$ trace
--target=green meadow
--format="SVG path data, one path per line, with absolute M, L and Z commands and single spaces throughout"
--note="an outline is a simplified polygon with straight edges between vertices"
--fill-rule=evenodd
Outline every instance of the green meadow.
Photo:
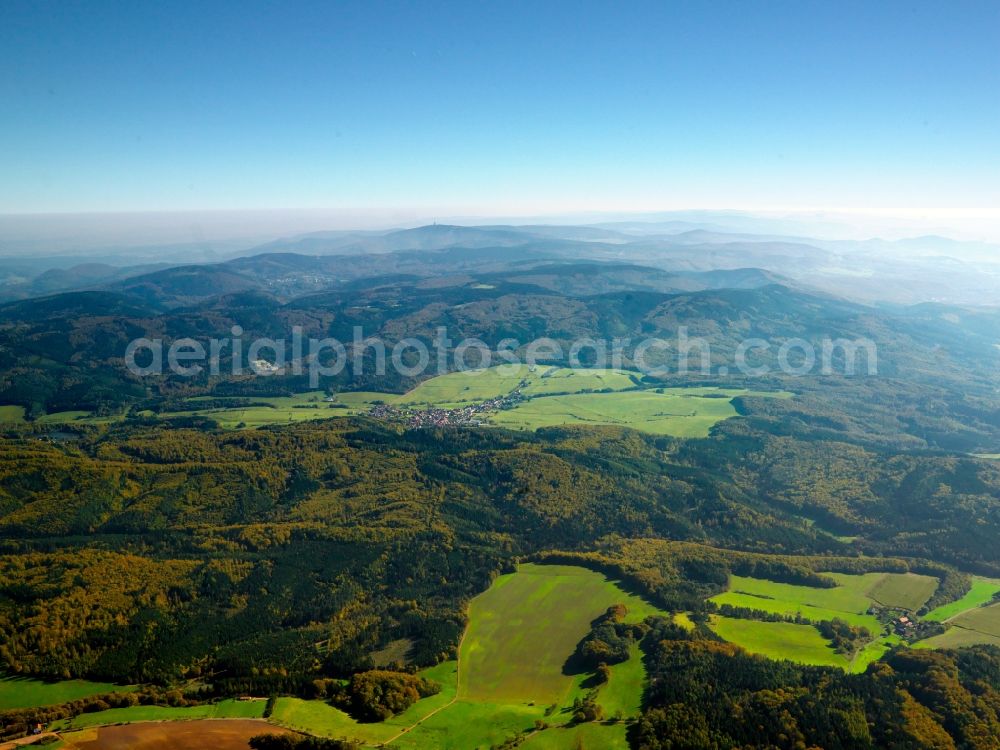
M 424 381 L 402 396 L 393 396 L 391 402 L 398 405 L 429 406 L 465 405 L 508 395 L 523 382 L 535 382 L 552 368 L 546 366 L 502 365 L 491 368 L 461 371 L 440 375 Z
M 532 734 L 518 747 L 522 750 L 628 750 L 629 746 L 626 737 L 627 725 L 616 723 L 587 723 L 579 725 L 556 727 Z
M 945 632 L 915 644 L 920 648 L 960 648 L 964 646 L 973 646 L 980 643 L 1000 646 L 1000 602 L 993 604 L 975 606 L 950 618 L 947 623 L 949 627 Z M 984 601 L 993 601 L 991 598 Z
M 646 678 L 646 672 L 642 660 L 642 653 L 637 644 L 632 644 L 629 660 L 610 667 L 611 674 L 608 682 L 599 688 L 598 701 L 604 709 L 606 717 L 610 718 L 620 714 L 624 717 L 639 715 Z
M 80 714 L 70 719 L 57 722 L 52 727 L 57 730 L 75 730 L 89 727 L 125 723 L 178 720 L 236 718 L 248 719 L 263 717 L 266 700 L 241 701 L 231 699 L 202 705 L 185 707 L 139 706 L 111 709 L 104 711 Z
M 232 429 L 242 426 L 248 428 L 316 420 L 364 413 L 370 408 L 372 401 L 385 398 L 386 394 L 361 393 L 343 394 L 348 399 L 338 395 L 333 403 L 326 401 L 327 395 L 320 390 L 283 397 L 250 398 L 254 403 L 263 405 L 249 407 L 235 406 L 231 408 L 220 407 L 189 411 L 164 413 L 161 417 L 172 418 L 195 416 L 206 417 L 217 421 L 223 428 Z M 193 398 L 188 401 L 189 405 L 194 406 L 208 398 Z
M 961 598 L 953 602 L 938 607 L 924 615 L 923 619 L 933 621 L 944 622 L 969 610 L 982 606 L 991 602 L 1000 591 L 1000 580 L 980 577 L 973 577 L 970 591 Z
M 876 635 L 883 627 L 875 616 L 866 613 L 873 604 L 916 610 L 932 596 L 938 582 L 933 577 L 910 574 L 871 573 L 860 575 L 824 573 L 838 582 L 835 588 L 822 588 L 781 583 L 740 576 L 731 576 L 728 591 L 710 599 L 715 603 L 757 609 L 773 613 L 792 616 L 798 614 L 814 622 L 839 618 L 857 626 L 864 626 Z
M 489 413 L 486 420 L 495 425 L 522 431 L 561 425 L 606 425 L 630 427 L 648 433 L 688 438 L 706 437 L 713 426 L 721 420 L 738 416 L 731 400 L 737 396 L 790 397 L 788 392 L 758 392 L 708 387 L 638 388 L 638 374 L 614 369 L 573 369 L 548 366 L 503 365 L 492 368 L 449 373 L 428 379 L 405 394 L 369 392 L 344 392 L 329 398 L 322 390 L 279 397 L 250 397 L 255 406 L 242 406 L 234 396 L 231 407 L 225 405 L 226 398 L 196 397 L 187 400 L 188 410 L 162 413 L 163 418 L 203 417 L 215 420 L 224 429 L 251 428 L 365 414 L 374 404 L 383 403 L 406 408 L 457 408 L 508 395 L 520 387 L 526 399 L 512 409 Z M 41 424 L 81 423 L 100 424 L 121 420 L 122 416 L 96 417 L 80 410 L 47 414 L 35 420 Z M 0 421 L 23 421 L 24 413 L 22 407 L 0 407 Z M 204 409 L 197 408 L 200 402 L 207 403 Z
M 530 398 L 509 410 L 492 413 L 489 418 L 491 423 L 513 429 L 534 430 L 543 427 L 570 425 L 606 425 L 630 427 L 647 433 L 692 438 L 707 437 L 712 427 L 721 420 L 737 416 L 731 398 L 743 393 L 739 391 L 716 392 L 724 397 L 683 394 L 683 389 L 622 391 L 610 393 L 583 393 Z
M 835 588 L 822 588 L 782 583 L 741 576 L 731 576 L 728 591 L 711 598 L 714 603 L 750 608 L 788 616 L 799 615 L 815 623 L 837 618 L 869 630 L 874 637 L 850 659 L 837 653 L 811 624 L 771 623 L 724 617 L 713 617 L 710 626 L 719 636 L 752 652 L 778 659 L 786 659 L 807 664 L 835 666 L 859 673 L 900 640 L 896 636 L 883 634 L 884 627 L 877 617 L 866 613 L 873 604 L 916 611 L 932 596 L 938 584 L 937 578 L 914 574 L 870 573 L 861 575 L 822 573 L 838 582 Z
M 523 564 L 516 573 L 500 576 L 488 590 L 470 602 L 468 626 L 457 661 L 446 662 L 419 673 L 443 686 L 440 693 L 415 703 L 408 710 L 381 723 L 361 723 L 323 702 L 279 697 L 270 720 L 279 726 L 327 737 L 356 739 L 366 744 L 410 749 L 463 750 L 497 745 L 520 733 L 530 733 L 522 747 L 559 750 L 573 750 L 577 747 L 625 748 L 625 724 L 592 724 L 568 727 L 573 699 L 587 693 L 582 684 L 589 675 L 565 675 L 562 668 L 590 626 L 590 622 L 613 604 L 626 604 L 629 622 L 662 612 L 644 600 L 623 590 L 600 573 L 573 566 Z M 597 699 L 608 718 L 620 713 L 624 719 L 638 715 L 646 677 L 638 646 L 634 646 L 629 661 L 613 666 L 610 681 L 599 688 Z M 552 726 L 536 732 L 535 720 L 542 720 Z
M 524 564 L 516 573 L 499 577 L 488 591 L 473 600 L 469 614 L 470 620 L 461 651 L 462 672 L 458 695 L 463 698 L 497 701 L 533 701 L 545 704 L 559 703 L 568 695 L 573 679 L 561 673 L 563 666 L 577 644 L 589 630 L 590 622 L 615 603 L 624 603 L 628 609 L 629 621 L 639 621 L 659 611 L 638 597 L 626 593 L 602 575 L 579 567 Z
M 986 606 L 977 606 L 966 610 L 948 620 L 949 628 L 945 633 L 920 642 L 918 646 L 928 648 L 956 648 L 969 645 L 982 644 L 1000 645 L 1000 602 Z
M 876 576 L 881 575 L 881 579 L 876 581 L 865 593 L 870 599 L 876 603 L 889 608 L 910 610 L 914 612 L 918 610 L 927 602 L 937 589 L 939 581 L 934 577 L 910 573 L 905 574 L 868 574 Z M 829 574 L 839 581 L 846 579 L 843 574 Z
M 989 635 L 960 627 L 953 626 L 944 633 L 915 643 L 913 648 L 948 649 L 955 649 L 977 645 L 993 645 L 1000 646 L 1000 637 Z
M 764 622 L 713 615 L 710 621 L 711 630 L 725 640 L 742 647 L 750 652 L 778 660 L 784 659 L 808 665 L 831 666 L 848 670 L 850 663 L 846 656 L 836 653 L 828 641 L 811 625 L 780 622 Z
M 101 694 L 115 692 L 132 692 L 135 687 L 80 680 L 66 680 L 55 682 L 48 682 L 27 678 L 12 676 L 0 677 L 0 710 L 23 708 L 38 706 L 53 705 Z
M 1000 638 L 1000 603 L 968 610 L 951 621 L 956 626 L 981 633 L 994 638 Z
M 618 391 L 637 387 L 640 374 L 612 369 L 577 369 L 552 367 L 531 378 L 522 392 L 529 396 L 579 393 L 583 391 L 594 391 L 609 390 Z
M 0 423 L 19 423 L 24 421 L 25 415 L 25 410 L 23 406 L 9 405 L 2 405 L 0 408 Z

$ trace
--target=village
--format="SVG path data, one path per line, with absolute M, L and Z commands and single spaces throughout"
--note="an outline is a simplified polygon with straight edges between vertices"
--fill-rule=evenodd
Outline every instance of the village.
M 387 404 L 375 404 L 368 412 L 369 416 L 379 419 L 404 422 L 410 428 L 453 427 L 457 426 L 472 427 L 480 426 L 485 422 L 481 417 L 487 413 L 512 408 L 525 399 L 519 387 L 507 395 L 496 397 L 480 402 L 453 409 L 434 407 L 415 409 Z

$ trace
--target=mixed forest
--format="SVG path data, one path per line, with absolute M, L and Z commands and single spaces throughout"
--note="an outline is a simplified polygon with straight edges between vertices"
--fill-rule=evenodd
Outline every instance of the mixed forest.
M 548 289 L 492 271 L 488 277 L 433 285 L 393 278 L 284 301 L 258 292 L 183 301 L 101 290 L 0 306 L 0 399 L 21 411 L 0 426 L 0 670 L 7 675 L 66 681 L 80 678 L 133 687 L 91 706 L 86 699 L 0 711 L 0 723 L 11 735 L 31 722 L 137 705 L 193 705 L 240 696 L 323 701 L 363 723 L 378 723 L 442 694 L 442 685 L 419 672 L 458 658 L 472 599 L 526 563 L 578 566 L 606 574 L 661 613 L 638 620 L 613 607 L 590 624 L 590 633 L 571 645 L 574 664 L 600 685 L 637 653 L 646 675 L 641 707 L 626 729 L 633 748 L 1000 748 L 1000 637 L 957 648 L 915 648 L 920 640 L 949 630 L 931 616 L 918 632 L 883 636 L 904 613 L 916 620 L 982 591 L 978 605 L 989 606 L 995 591 L 980 583 L 1000 578 L 1000 403 L 991 328 L 978 317 L 953 331 L 929 308 L 885 311 L 777 285 L 691 292 L 580 290 L 580 279 Z M 360 323 L 386 338 L 431 337 L 438 322 L 493 345 L 505 337 L 665 334 L 682 323 L 713 340 L 718 363 L 727 360 L 741 337 L 873 336 L 879 345 L 878 375 L 652 376 L 634 371 L 622 389 L 731 388 L 733 416 L 714 421 L 704 437 L 655 434 L 628 426 L 569 424 L 510 430 L 501 425 L 417 426 L 361 408 L 258 427 L 224 423 L 184 406 L 247 408 L 308 391 L 300 375 L 137 379 L 120 366 L 125 341 L 155 333 L 170 339 L 242 328 L 266 336 L 298 324 L 317 335 L 342 335 Z M 841 576 L 902 575 L 930 584 L 917 606 L 809 617 L 780 611 L 763 593 L 735 592 L 731 582 L 744 578 L 819 590 L 837 588 Z M 717 619 L 811 627 L 847 660 L 880 636 L 885 647 L 854 671 L 753 655 L 720 635 Z M 332 401 L 357 391 L 407 394 L 421 379 L 356 373 L 349 369 L 319 386 Z M 610 721 L 581 693 L 575 722 Z M 713 601 L 726 592 L 758 596 L 760 606 Z M 291 738 L 261 738 L 258 747 L 313 746 Z

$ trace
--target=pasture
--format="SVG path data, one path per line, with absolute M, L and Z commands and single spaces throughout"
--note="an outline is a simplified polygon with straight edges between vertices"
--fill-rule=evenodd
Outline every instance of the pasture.
M 728 591 L 711 599 L 718 604 L 726 603 L 786 615 L 800 614 L 811 621 L 829 620 L 838 617 L 854 625 L 864 626 L 876 634 L 882 627 L 877 618 L 865 613 L 873 605 L 917 611 L 932 595 L 938 586 L 937 578 L 909 573 L 870 573 L 859 575 L 825 572 L 821 574 L 837 581 L 835 588 L 822 588 L 782 583 L 740 576 L 731 576 Z
M 475 748 L 488 748 L 501 743 L 519 733 L 532 729 L 535 721 L 544 717 L 544 705 L 531 705 L 527 702 L 499 702 L 459 700 L 412 729 L 398 736 L 386 747 L 410 750 L 471 750 Z M 570 745 L 563 750 L 573 750 Z
M 717 422 L 738 415 L 732 401 L 736 396 L 791 397 L 787 392 L 758 392 L 710 387 L 638 388 L 638 374 L 615 369 L 575 369 L 547 366 L 503 365 L 485 369 L 449 373 L 427 379 L 405 394 L 370 392 L 348 392 L 336 394 L 331 400 L 320 390 L 285 396 L 263 397 L 192 397 L 185 402 L 185 410 L 161 413 L 162 418 L 200 417 L 215 420 L 224 429 L 246 429 L 365 414 L 378 402 L 416 410 L 431 408 L 455 409 L 508 395 L 520 387 L 527 398 L 513 409 L 490 413 L 487 418 L 490 423 L 511 429 L 528 430 L 561 425 L 606 425 L 630 427 L 647 433 L 689 438 L 706 437 Z M 96 417 L 80 410 L 45 415 L 35 420 L 43 424 L 77 423 L 96 424 L 122 420 L 122 416 Z M 0 407 L 0 421 L 24 421 L 22 407 Z
M 867 628 L 874 637 L 851 658 L 837 654 L 812 625 L 799 625 L 789 628 L 790 623 L 768 623 L 722 617 L 714 618 L 710 626 L 721 637 L 754 653 L 810 664 L 837 666 L 852 672 L 861 672 L 900 640 L 894 635 L 882 635 L 884 627 L 877 617 L 866 613 L 873 604 L 912 610 L 919 609 L 933 594 L 938 584 L 937 578 L 913 574 L 871 573 L 861 575 L 822 573 L 838 582 L 835 588 L 821 588 L 789 584 L 739 576 L 730 576 L 729 591 L 711 598 L 714 603 L 750 608 L 787 616 L 799 615 L 815 623 L 838 618 L 853 625 Z
M 390 394 L 364 393 L 339 394 L 332 403 L 326 401 L 326 394 L 320 390 L 283 397 L 255 397 L 248 399 L 256 405 L 250 406 L 217 407 L 189 411 L 169 412 L 160 415 L 165 418 L 174 418 L 195 416 L 215 419 L 223 428 L 232 429 L 242 426 L 248 428 L 285 424 L 366 413 L 373 401 L 395 397 Z M 187 405 L 194 407 L 201 401 L 208 401 L 207 397 L 199 397 L 188 400 Z M 239 400 L 234 399 L 234 403 L 238 404 Z
M 611 718 L 618 714 L 624 717 L 635 716 L 640 713 L 642 698 L 646 682 L 646 672 L 642 659 L 642 654 L 637 643 L 630 646 L 630 657 L 627 661 L 610 666 L 611 675 L 607 683 L 599 687 L 598 702 L 604 709 L 606 717 Z
M 1000 580 L 980 577 L 974 577 L 969 591 L 961 598 L 955 601 L 936 608 L 925 615 L 923 619 L 933 621 L 944 622 L 969 610 L 977 608 L 992 601 L 1000 591 Z
M 628 750 L 629 746 L 626 737 L 626 724 L 586 723 L 581 725 L 553 727 L 531 735 L 518 747 L 522 750 Z
M 425 380 L 403 396 L 394 396 L 391 404 L 416 406 L 456 406 L 479 402 L 508 395 L 523 382 L 534 382 L 550 369 L 548 366 L 502 365 L 497 367 L 448 373 Z
M 131 692 L 134 687 L 81 680 L 66 680 L 54 682 L 46 682 L 34 679 L 12 676 L 0 677 L 0 711 L 5 710 L 58 704 L 100 694 L 115 692 Z
M 1000 603 L 968 610 L 950 621 L 953 625 L 994 638 L 1000 638 Z
M 993 645 L 1000 646 L 1000 637 L 988 635 L 984 633 L 957 627 L 951 627 L 944 633 L 915 643 L 913 648 L 950 649 L 954 649 L 977 645 Z
M 501 576 L 470 604 L 469 623 L 457 663 L 448 661 L 419 673 L 443 685 L 440 693 L 417 702 L 406 711 L 379 724 L 360 723 L 324 702 L 279 697 L 270 721 L 283 727 L 333 738 L 350 737 L 368 744 L 409 749 L 462 750 L 499 744 L 517 734 L 533 730 L 535 720 L 544 719 L 554 727 L 531 735 L 526 747 L 572 749 L 579 737 L 586 747 L 624 748 L 624 726 L 587 725 L 589 728 L 566 729 L 572 699 L 585 693 L 581 685 L 588 675 L 565 675 L 562 668 L 593 620 L 613 604 L 622 603 L 629 609 L 628 620 L 637 622 L 660 610 L 622 589 L 601 574 L 575 566 L 523 564 L 516 573 Z M 613 667 L 610 681 L 599 689 L 598 698 L 607 715 L 635 716 L 640 704 L 646 674 L 637 647 L 633 647 L 631 660 Z
M 640 390 L 609 393 L 585 393 L 531 398 L 512 409 L 493 413 L 489 418 L 491 423 L 513 429 L 534 430 L 543 427 L 570 425 L 606 425 L 628 427 L 652 434 L 692 438 L 707 437 L 711 428 L 718 422 L 738 415 L 729 398 L 715 398 L 681 395 L 653 390 Z
M 929 600 L 936 590 L 939 582 L 935 577 L 910 573 L 904 574 L 881 574 L 882 578 L 876 582 L 865 592 L 868 597 L 876 603 L 889 608 L 917 611 Z
M 803 664 L 838 667 L 846 670 L 851 664 L 845 656 L 838 654 L 813 626 L 782 622 L 765 622 L 712 615 L 710 622 L 711 629 L 724 640 L 742 647 L 750 652 L 778 660 L 784 659 Z
M 500 702 L 511 701 L 533 701 L 543 704 L 561 703 L 571 687 L 573 679 L 562 673 L 563 666 L 579 641 L 589 630 L 589 623 L 613 604 L 622 603 L 629 609 L 629 620 L 638 621 L 658 610 L 640 598 L 626 593 L 601 574 L 580 567 L 524 564 L 516 573 L 499 577 L 490 589 L 474 599 L 470 606 L 470 620 L 460 655 L 462 670 L 459 688 L 459 698 Z
M 270 721 L 282 727 L 329 738 L 352 737 L 367 744 L 380 744 L 411 729 L 429 715 L 447 705 L 455 698 L 457 673 L 455 661 L 449 661 L 421 671 L 420 675 L 441 685 L 441 692 L 419 701 L 403 712 L 383 722 L 373 723 L 360 723 L 346 713 L 322 701 L 284 697 L 277 699 Z
M 579 393 L 585 391 L 598 391 L 607 390 L 618 391 L 638 387 L 639 374 L 613 369 L 591 369 L 549 368 L 532 378 L 522 392 L 530 396 Z
M 978 606 L 964 611 L 948 620 L 949 629 L 944 633 L 919 642 L 915 646 L 923 648 L 956 648 L 979 644 L 1000 645 L 1000 603 Z
M 185 707 L 139 706 L 124 708 L 115 708 L 97 712 L 80 714 L 70 719 L 56 722 L 53 727 L 61 731 L 116 724 L 204 719 L 257 719 L 262 718 L 266 700 L 242 701 L 230 699 L 212 703 Z
M 25 421 L 25 410 L 23 406 L 9 405 L 2 405 L 0 408 L 0 423 L 20 423 Z

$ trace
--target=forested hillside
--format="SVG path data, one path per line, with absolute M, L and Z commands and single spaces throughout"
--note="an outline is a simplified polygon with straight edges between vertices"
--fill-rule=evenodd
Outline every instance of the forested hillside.
M 636 748 L 821 747 L 989 747 L 998 708 L 994 650 L 909 654 L 950 627 L 941 622 L 898 624 L 973 594 L 976 608 L 990 603 L 1000 571 L 1000 419 L 991 313 L 939 308 L 878 309 L 788 287 L 757 271 L 726 275 L 735 288 L 712 288 L 713 279 L 653 273 L 630 265 L 543 264 L 537 258 L 523 268 L 486 268 L 478 261 L 463 275 L 395 276 L 345 283 L 291 299 L 243 282 L 202 299 L 185 271 L 128 279 L 119 291 L 77 292 L 0 307 L 0 399 L 12 416 L 0 427 L 0 672 L 50 678 L 86 678 L 144 685 L 142 700 L 173 705 L 243 695 L 317 699 L 367 718 L 383 718 L 437 695 L 423 679 L 377 669 L 451 668 L 468 623 L 470 601 L 524 561 L 578 565 L 605 573 L 657 608 L 691 623 L 597 621 L 589 640 L 568 645 L 599 681 L 618 667 L 639 674 L 628 737 Z M 312 385 L 304 375 L 233 374 L 225 353 L 220 374 L 134 376 L 123 367 L 125 345 L 139 335 L 171 341 L 229 335 L 236 325 L 246 336 L 353 337 L 356 325 L 390 345 L 412 336 L 428 344 L 432 359 L 425 375 L 373 372 L 368 358 Z M 550 337 L 564 349 L 545 366 L 504 379 L 426 380 L 453 351 L 432 346 L 442 325 L 453 341 L 472 336 L 494 349 L 506 338 Z M 732 580 L 825 592 L 840 587 L 838 575 L 865 582 L 889 575 L 921 589 L 912 604 L 882 607 L 873 596 L 846 610 L 794 609 L 799 605 L 732 588 Z M 878 350 L 877 371 L 782 373 L 776 351 L 795 338 L 819 348 L 827 338 L 870 338 Z M 727 625 L 774 639 L 787 628 L 807 639 L 827 667 L 774 662 L 722 641 Z M 712 345 L 708 372 L 671 369 L 679 345 L 667 343 L 656 375 L 636 370 L 636 342 L 647 337 L 674 338 L 681 327 Z M 589 369 L 568 378 L 566 351 L 579 338 L 633 340 L 619 369 Z M 752 361 L 771 370 L 756 377 L 726 370 L 747 337 L 773 342 Z M 591 693 L 582 693 L 569 720 L 574 726 L 600 714 Z M 661 432 L 621 417 L 638 397 Z M 353 680 L 373 699 L 358 711 L 338 680 Z M 959 630 L 959 642 L 995 642 L 987 631 Z M 369 707 L 385 686 L 394 709 Z M 574 404 L 574 426 L 560 420 L 559 404 Z M 519 408 L 556 403 L 518 422 Z M 69 716 L 84 709 L 75 703 L 44 715 Z M 265 264 L 286 273 L 289 259 L 277 256 Z M 587 409 L 599 396 L 619 412 Z M 191 298 L 164 297 L 167 281 Z M 671 429 L 703 413 L 699 428 Z M 32 709 L 11 719 L 25 728 Z M 441 415 L 467 409 L 459 423 Z
M 996 573 L 1000 478 L 990 463 L 962 459 L 965 483 L 955 483 L 956 459 L 932 460 L 914 468 L 905 456 L 871 463 L 848 493 L 834 472 L 825 477 L 801 462 L 813 489 L 809 506 L 794 502 L 796 477 L 747 450 L 732 474 L 705 471 L 729 444 L 723 436 L 693 444 L 609 428 L 549 429 L 530 436 L 495 430 L 405 430 L 366 420 L 337 420 L 264 430 L 217 433 L 178 428 L 127 426 L 82 430 L 77 438 L 54 442 L 28 430 L 8 433 L 2 449 L 2 629 L 7 635 L 0 651 L 10 669 L 45 675 L 169 681 L 180 676 L 221 670 L 227 679 L 305 678 L 318 674 L 345 674 L 369 664 L 369 654 L 398 637 L 414 639 L 417 663 L 433 663 L 453 650 L 463 625 L 463 604 L 517 557 L 545 552 L 592 552 L 640 581 L 656 571 L 648 592 L 669 609 L 698 609 L 724 586 L 728 572 L 796 579 L 804 570 L 925 569 L 947 580 L 947 569 L 929 558 Z M 905 501 L 931 518 L 936 507 L 950 509 L 949 526 L 921 545 L 918 515 L 899 511 L 898 484 L 906 485 Z M 865 451 L 845 444 L 817 445 L 784 437 L 785 444 L 806 456 L 814 450 L 862 461 Z M 708 547 L 658 547 L 654 539 L 674 539 L 766 554 L 759 560 L 714 552 Z M 852 524 L 858 539 L 848 544 L 807 519 L 808 514 Z M 911 562 L 857 558 L 858 553 L 911 557 Z M 852 516 L 852 496 L 863 499 L 864 515 Z M 782 480 L 759 481 L 753 471 Z M 819 559 L 772 557 L 776 553 Z
M 859 750 L 863 748 L 995 748 L 1000 734 L 1000 648 L 983 646 L 957 652 L 898 651 L 862 675 L 845 675 L 836 671 L 769 660 L 663 622 L 652 630 L 645 639 L 652 682 L 645 716 L 630 730 L 633 746 L 642 750 L 679 750 L 683 748 L 781 748 L 821 747 L 833 750 Z

